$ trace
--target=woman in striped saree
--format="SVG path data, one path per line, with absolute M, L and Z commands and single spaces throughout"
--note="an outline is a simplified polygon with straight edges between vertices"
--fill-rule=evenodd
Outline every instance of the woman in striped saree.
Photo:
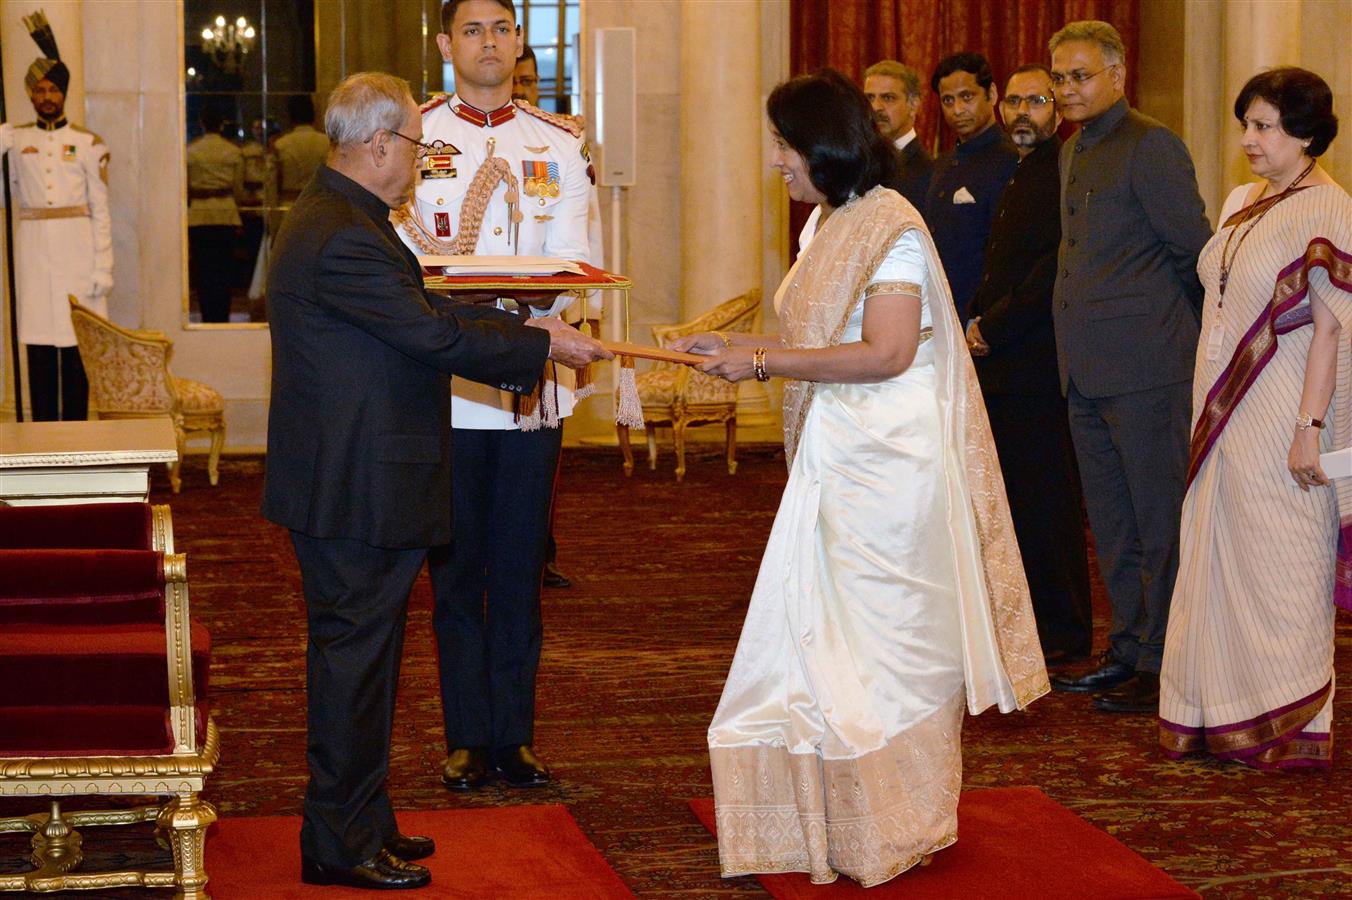
M 1352 442 L 1352 199 L 1316 162 L 1338 131 L 1329 87 L 1318 75 L 1289 66 L 1255 75 L 1243 88 L 1233 108 L 1242 128 L 1241 144 L 1259 181 L 1236 188 L 1223 206 L 1220 228 L 1198 258 L 1206 295 L 1194 380 L 1194 423 L 1177 581 L 1172 601 L 1161 679 L 1160 743 L 1169 756 L 1201 752 L 1263 768 L 1330 765 L 1335 604 L 1352 607 L 1352 481 L 1329 482 L 1318 455 Z

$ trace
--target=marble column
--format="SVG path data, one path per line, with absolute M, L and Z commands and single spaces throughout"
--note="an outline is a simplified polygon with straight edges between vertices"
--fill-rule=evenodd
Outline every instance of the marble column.
M 682 319 L 689 319 L 761 283 L 762 225 L 762 185 L 761 132 L 764 126 L 757 66 L 747 63 L 759 59 L 760 3 L 689 0 L 681 5 L 680 62 L 681 93 L 680 102 L 680 290 Z

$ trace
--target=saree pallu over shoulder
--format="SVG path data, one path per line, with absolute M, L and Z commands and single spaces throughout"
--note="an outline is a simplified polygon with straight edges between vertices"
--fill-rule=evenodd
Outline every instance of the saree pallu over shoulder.
M 780 315 L 785 347 L 815 349 L 838 344 L 864 289 L 895 242 L 905 231 L 918 230 L 929 274 L 922 295 L 932 317 L 938 401 L 944 413 L 942 441 L 948 488 L 949 527 L 957 561 L 957 581 L 964 647 L 967 706 L 974 715 L 995 704 L 1004 712 L 1023 708 L 1050 689 L 1002 477 L 980 389 L 938 254 L 928 233 L 912 207 L 895 192 L 878 186 L 834 211 L 810 243 L 785 290 Z M 784 389 L 785 449 L 790 468 L 814 393 L 812 383 L 789 380 Z
M 1328 293 L 1320 297 L 1339 321 L 1344 338 L 1339 343 L 1335 389 L 1326 426 L 1330 428 L 1334 448 L 1352 447 L 1352 344 L 1346 337 L 1352 334 L 1352 202 L 1345 193 L 1307 190 L 1285 202 L 1292 205 L 1310 205 L 1309 218 L 1327 231 L 1309 239 L 1299 254 L 1279 270 L 1269 302 L 1249 324 L 1225 369 L 1209 390 L 1203 407 L 1198 415 L 1191 439 L 1187 482 L 1191 485 L 1240 402 L 1275 354 L 1280 336 L 1314 323 L 1309 300 L 1312 274 L 1322 269 L 1330 283 Z M 1334 602 L 1342 608 L 1352 609 L 1352 479 L 1334 481 L 1340 516 Z M 1242 220 L 1237 213 L 1225 225 Z

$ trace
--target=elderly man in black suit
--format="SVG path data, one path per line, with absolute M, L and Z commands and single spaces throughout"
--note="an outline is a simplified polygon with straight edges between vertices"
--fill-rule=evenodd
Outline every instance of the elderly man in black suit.
M 1100 693 L 1093 705 L 1103 711 L 1156 713 L 1163 644 L 1176 571 L 1191 419 L 1191 388 L 1203 292 L 1196 270 L 1198 254 L 1211 235 L 1190 157 L 1181 140 L 1164 126 L 1130 108 L 1125 98 L 1125 49 L 1119 33 L 1105 21 L 1072 22 L 1051 38 L 1052 78 L 1060 113 L 1083 127 L 1061 152 L 1061 241 L 1053 307 L 1062 387 L 1067 393 L 1071 428 L 1099 562 L 1114 612 L 1110 645 L 1099 665 L 1090 671 L 1052 680 L 1058 690 Z
M 915 116 L 921 101 L 921 83 L 919 74 L 913 69 L 895 60 L 882 60 L 865 69 L 864 92 L 872 107 L 879 131 L 894 144 L 902 157 L 901 180 L 893 187 L 922 213 L 934 160 L 918 140 L 914 126 Z
M 598 343 L 553 318 L 521 319 L 493 308 L 452 305 L 423 291 L 421 268 L 388 223 L 389 211 L 406 201 L 422 149 L 421 116 L 405 81 L 382 73 L 361 73 L 344 80 L 329 97 L 325 123 L 332 150 L 293 208 L 278 236 L 268 285 L 273 365 L 263 516 L 289 529 L 302 576 L 308 620 L 307 672 L 309 781 L 303 809 L 301 878 L 306 883 L 378 889 L 415 888 L 431 882 L 427 869 L 408 862 L 433 853 L 431 840 L 399 834 L 385 785 L 408 594 L 430 547 L 450 540 L 450 374 L 466 377 L 520 393 L 533 388 L 548 358 L 573 366 L 610 356 Z
M 1060 124 L 1047 67 L 1037 64 L 1020 67 L 1009 77 L 999 111 L 1021 159 L 999 202 L 986 249 L 984 274 L 970 305 L 967 339 L 982 388 L 1004 478 L 1044 654 L 1050 666 L 1089 656 L 1092 641 L 1090 593 L 1080 485 L 1058 375 L 1052 308 L 1060 230 L 1058 157 L 1061 143 L 1056 133 Z

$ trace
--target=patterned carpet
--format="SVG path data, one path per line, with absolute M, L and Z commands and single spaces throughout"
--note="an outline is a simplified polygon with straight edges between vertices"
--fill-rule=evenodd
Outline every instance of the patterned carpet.
M 428 583 L 421 578 L 412 599 L 389 788 L 398 809 L 562 802 L 626 883 L 643 897 L 764 896 L 753 879 L 720 880 L 714 841 L 686 808 L 687 799 L 711 794 L 704 733 L 717 701 L 785 476 L 782 450 L 756 445 L 741 448 L 739 473 L 729 478 L 712 448 L 693 450 L 684 484 L 674 482 L 669 451 L 655 473 L 642 466 L 626 480 L 616 450 L 567 449 L 558 506 L 559 565 L 575 581 L 572 589 L 545 591 L 546 644 L 539 682 L 537 749 L 555 768 L 556 784 L 530 792 L 492 788 L 474 795 L 448 795 L 437 782 L 442 746 Z M 1218 762 L 1170 762 L 1155 750 L 1153 719 L 1095 714 L 1084 696 L 1052 694 L 1023 714 L 969 718 L 963 737 L 967 786 L 1035 785 L 1208 898 L 1352 897 L 1352 765 L 1343 749 L 1352 715 L 1347 693 L 1335 699 L 1335 769 L 1329 773 L 1261 773 Z M 185 465 L 183 494 L 172 498 L 162 472 L 155 475 L 155 501 L 172 503 L 178 549 L 187 553 L 194 615 L 213 632 L 212 704 L 223 733 L 223 759 L 207 790 L 223 816 L 297 813 L 304 784 L 304 616 L 299 577 L 285 532 L 257 517 L 263 461 L 254 457 L 223 460 L 219 488 L 208 488 L 202 456 Z M 1345 683 L 1352 673 L 1352 623 L 1339 616 L 1338 671 Z M 24 840 L 0 835 L 0 871 L 21 870 Z M 1100 591 L 1095 610 L 1101 627 L 1107 613 Z M 7 800 L 0 813 L 19 810 Z

